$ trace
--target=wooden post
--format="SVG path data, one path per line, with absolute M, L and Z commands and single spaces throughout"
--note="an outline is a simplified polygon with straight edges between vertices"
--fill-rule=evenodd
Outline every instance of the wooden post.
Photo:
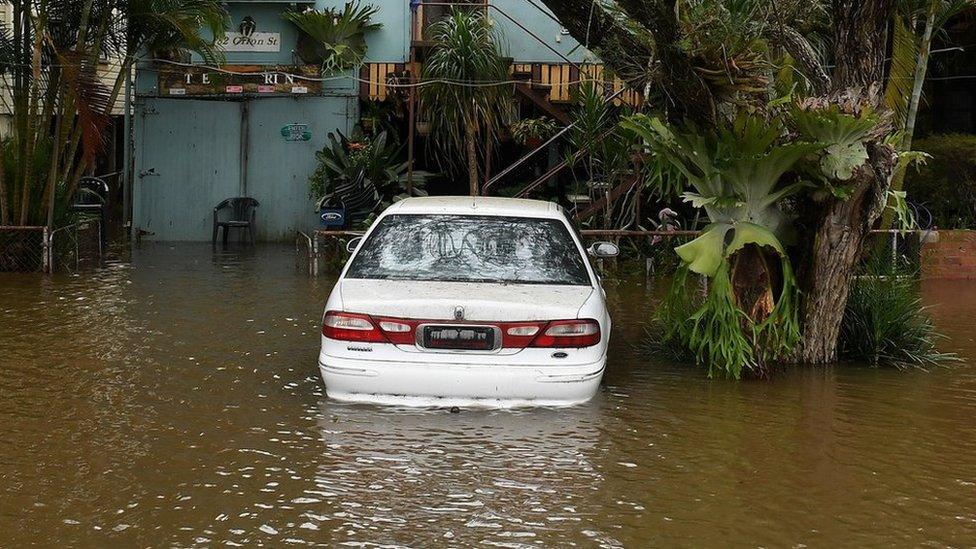
M 492 141 L 490 136 L 486 138 L 485 167 L 485 171 L 484 178 L 487 182 L 491 177 L 491 160 L 493 152 Z M 479 194 L 487 195 L 487 189 L 482 188 L 482 192 Z
M 414 59 L 414 54 L 415 48 L 411 45 L 410 81 L 411 85 L 409 95 L 409 106 L 408 139 L 408 162 L 407 185 L 407 197 L 413 196 L 414 151 L 415 146 L 416 104 L 416 89 L 414 85 L 417 81 L 414 73 L 416 66 Z

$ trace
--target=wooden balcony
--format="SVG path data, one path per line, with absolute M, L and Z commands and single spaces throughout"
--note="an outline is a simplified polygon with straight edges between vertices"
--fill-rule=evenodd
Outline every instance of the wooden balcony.
M 553 104 L 567 106 L 572 103 L 576 91 L 581 81 L 592 80 L 602 85 L 606 96 L 610 97 L 621 90 L 625 90 L 614 99 L 614 104 L 638 107 L 643 103 L 643 97 L 637 90 L 625 89 L 627 85 L 622 79 L 609 75 L 602 64 L 587 64 L 576 66 L 565 63 L 558 64 L 513 62 L 510 66 L 510 74 L 513 80 L 521 81 L 530 85 L 534 91 Z M 390 84 L 397 82 L 410 82 L 413 75 L 419 75 L 421 63 L 368 63 L 361 68 L 360 77 L 364 82 L 360 86 L 360 95 L 362 99 L 385 100 L 394 88 Z

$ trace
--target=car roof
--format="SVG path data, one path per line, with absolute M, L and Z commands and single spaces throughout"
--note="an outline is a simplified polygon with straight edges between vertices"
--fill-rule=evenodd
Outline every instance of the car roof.
M 494 197 L 441 196 L 435 197 L 416 197 L 404 199 L 395 203 L 385 211 L 383 215 L 396 214 L 455 214 L 549 218 L 563 218 L 562 209 L 556 204 L 548 201 Z

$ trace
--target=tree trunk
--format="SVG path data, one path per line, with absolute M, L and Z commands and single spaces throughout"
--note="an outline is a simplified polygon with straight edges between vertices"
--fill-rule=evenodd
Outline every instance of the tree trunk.
M 21 208 L 19 225 L 27 225 L 30 212 L 30 200 L 34 185 L 33 176 L 36 147 L 41 140 L 42 136 L 47 134 L 47 128 L 40 128 L 39 123 L 38 102 L 39 86 L 41 78 L 41 58 L 43 39 L 42 33 L 37 32 L 32 46 L 31 63 L 31 83 L 26 103 L 27 115 L 27 130 L 17 137 L 24 140 L 28 143 L 26 153 L 22 158 L 23 162 L 21 172 L 23 178 L 22 183 Z
M 476 137 L 477 134 L 474 126 L 474 122 L 467 122 L 465 130 L 465 138 L 467 153 L 467 157 L 469 181 L 469 190 L 470 196 L 479 196 L 478 167 Z
M 869 162 L 860 168 L 855 177 L 859 181 L 854 195 L 846 200 L 833 199 L 826 209 L 826 213 L 816 233 L 810 271 L 806 274 L 809 282 L 804 302 L 804 321 L 803 346 L 800 357 L 802 363 L 823 364 L 836 361 L 839 334 L 856 265 L 861 257 L 866 237 L 871 227 L 884 208 L 898 154 L 889 146 L 875 142 L 869 144 Z
M 931 48 L 933 30 L 935 19 L 939 6 L 939 1 L 930 0 L 931 4 L 927 16 L 922 38 L 913 80 L 913 87 L 905 122 L 904 133 L 900 149 L 904 151 L 910 150 L 913 138 L 919 105 L 928 64 Z
M 827 217 L 817 232 L 813 257 L 813 267 L 811 272 L 812 286 L 809 290 L 804 309 L 804 335 L 802 361 L 811 364 L 833 363 L 837 357 L 837 343 L 853 270 L 862 249 L 864 233 L 860 228 L 862 224 L 860 211 L 865 190 L 861 190 L 860 197 L 847 200 L 834 200 L 828 209 Z
M 832 81 L 834 91 L 842 91 L 859 88 L 868 89 L 881 83 L 883 79 L 889 25 L 893 11 L 894 0 L 833 0 L 832 10 L 834 15 L 834 55 L 836 66 Z
M 869 142 L 867 146 L 870 160 L 854 174 L 855 192 L 846 200 L 833 199 L 825 208 L 816 232 L 809 266 L 805 273 L 806 285 L 803 315 L 803 345 L 798 356 L 802 362 L 813 364 L 833 363 L 837 357 L 838 339 L 855 267 L 860 258 L 868 231 L 884 209 L 897 157 L 893 148 L 880 142 Z M 882 81 L 889 26 L 894 7 L 894 0 L 831 0 L 834 19 L 834 57 L 836 65 L 831 84 L 834 92 L 859 94 L 867 103 L 873 100 Z

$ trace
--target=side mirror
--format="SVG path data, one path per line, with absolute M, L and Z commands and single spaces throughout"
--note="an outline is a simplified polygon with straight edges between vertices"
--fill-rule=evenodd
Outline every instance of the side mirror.
M 349 253 L 353 253 L 358 248 L 362 241 L 363 237 L 355 237 L 349 240 L 346 245 L 346 251 Z
M 618 256 L 620 251 L 619 246 L 610 242 L 595 242 L 587 249 L 587 253 L 591 256 L 597 258 L 612 258 Z

